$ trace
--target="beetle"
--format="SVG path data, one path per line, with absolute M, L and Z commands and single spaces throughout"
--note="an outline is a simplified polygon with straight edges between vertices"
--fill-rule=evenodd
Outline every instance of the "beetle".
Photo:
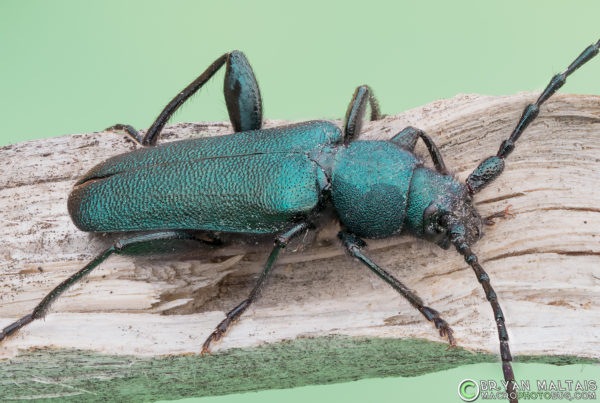
M 348 107 L 343 130 L 328 121 L 313 121 L 262 130 L 262 99 L 252 68 L 242 52 L 234 51 L 223 54 L 198 77 L 171 100 L 143 136 L 131 126 L 120 124 L 109 129 L 125 131 L 143 147 L 131 152 L 115 156 L 97 165 L 76 182 L 68 200 L 69 215 L 80 230 L 91 232 L 116 232 L 151 231 L 144 234 L 123 237 L 54 289 L 29 313 L 0 331 L 0 342 L 34 320 L 43 317 L 53 301 L 112 254 L 137 255 L 173 241 L 188 240 L 204 242 L 197 233 L 274 234 L 275 243 L 256 284 L 246 299 L 231 310 L 204 342 L 202 352 L 208 352 L 212 342 L 219 340 L 257 297 L 280 252 L 293 238 L 315 226 L 328 210 L 332 210 L 343 227 L 338 236 L 347 252 L 374 272 L 398 292 L 445 336 L 451 346 L 455 345 L 452 329 L 437 311 L 425 305 L 419 296 L 360 251 L 366 244 L 362 238 L 385 238 L 405 233 L 430 241 L 445 249 L 453 245 L 474 271 L 493 310 L 499 336 L 502 365 L 510 402 L 517 402 L 505 319 L 490 280 L 471 248 L 482 235 L 482 226 L 486 221 L 473 206 L 473 196 L 503 173 L 505 159 L 513 150 L 520 135 L 537 116 L 541 105 L 565 83 L 567 77 L 599 52 L 600 40 L 584 50 L 562 73 L 555 75 L 536 101 L 525 108 L 512 134 L 501 145 L 496 155 L 485 158 L 462 184 L 450 174 L 434 141 L 420 129 L 407 127 L 387 141 L 364 141 L 358 139 L 367 107 L 371 109 L 371 121 L 382 116 L 372 91 L 366 84 L 357 88 Z M 172 114 L 208 81 L 224 64 L 226 68 L 224 90 L 228 113 L 235 132 L 231 135 L 178 141 L 157 146 L 158 137 Z M 413 152 L 418 138 L 424 141 L 435 169 L 427 168 Z

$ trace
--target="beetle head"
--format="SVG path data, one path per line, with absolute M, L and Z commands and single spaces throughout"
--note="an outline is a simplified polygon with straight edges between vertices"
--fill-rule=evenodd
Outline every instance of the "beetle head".
M 412 179 L 408 200 L 406 224 L 406 231 L 434 243 L 445 249 L 451 245 L 451 225 L 463 224 L 465 238 L 470 244 L 475 242 L 482 236 L 482 218 L 473 206 L 472 197 L 468 191 L 468 187 L 449 175 L 444 175 L 430 169 L 421 167 L 415 170 Z
M 445 197 L 440 200 L 432 201 L 423 213 L 423 237 L 427 240 L 436 244 L 445 249 L 449 248 L 451 244 L 451 226 L 461 224 L 464 228 L 465 238 L 470 245 L 480 239 L 483 233 L 482 228 L 483 221 L 480 215 L 474 207 L 470 195 L 466 192 L 455 197 Z

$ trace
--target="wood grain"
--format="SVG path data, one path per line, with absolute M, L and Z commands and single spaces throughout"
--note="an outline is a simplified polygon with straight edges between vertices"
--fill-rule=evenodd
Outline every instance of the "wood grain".
M 522 135 L 503 175 L 475 198 L 482 216 L 499 211 L 510 205 L 515 216 L 497 222 L 474 248 L 490 277 L 505 311 L 513 352 L 517 355 L 569 355 L 599 358 L 600 346 L 600 96 L 557 95 L 542 107 L 538 120 Z M 62 297 L 43 321 L 36 321 L 0 345 L 0 357 L 14 356 L 19 350 L 34 347 L 78 348 L 109 354 L 152 355 L 198 353 L 205 338 L 228 311 L 248 294 L 264 261 L 267 246 L 239 245 L 217 249 L 204 249 L 184 258 L 154 260 L 113 257 Z M 65 200 L 75 180 L 97 163 L 113 155 L 134 149 L 136 145 L 122 133 L 97 132 L 22 143 L 0 147 L 0 328 L 28 312 L 55 285 L 81 267 L 116 237 L 112 235 L 94 235 L 78 231 L 70 221 Z M 213 350 L 255 346 L 309 336 L 337 335 L 441 340 L 433 327 L 382 281 L 345 255 L 335 237 L 335 225 L 322 229 L 315 239 L 306 239 L 286 249 L 259 300 Z M 370 241 L 367 254 L 416 291 L 428 305 L 440 311 L 452 327 L 460 347 L 498 354 L 498 342 L 491 310 L 471 270 L 457 254 L 409 237 Z M 482 159 L 495 153 L 501 141 L 508 137 L 524 106 L 536 98 L 536 94 L 525 93 L 502 97 L 460 95 L 366 124 L 362 139 L 387 139 L 409 124 L 425 130 L 439 146 L 451 171 L 462 181 Z M 164 141 L 232 132 L 229 123 L 183 123 L 166 127 Z M 269 120 L 268 128 L 285 122 Z M 423 148 L 418 151 L 429 161 Z

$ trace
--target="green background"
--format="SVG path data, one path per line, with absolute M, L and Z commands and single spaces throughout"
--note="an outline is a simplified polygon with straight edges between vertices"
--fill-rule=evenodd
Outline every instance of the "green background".
M 285 119 L 342 118 L 355 87 L 366 82 L 373 88 L 385 113 L 391 114 L 460 93 L 507 94 L 544 88 L 552 75 L 561 70 L 589 44 L 599 39 L 600 1 L 474 1 L 352 2 L 300 1 L 296 2 L 188 1 L 0 1 L 0 145 L 65 134 L 97 131 L 118 122 L 146 129 L 165 104 L 220 54 L 233 49 L 244 50 L 253 66 L 262 90 L 266 118 Z M 468 377 L 498 379 L 500 367 L 482 364 L 409 379 L 377 379 L 330 386 L 318 386 L 213 399 L 220 402 L 255 401 L 366 401 L 390 402 L 411 401 L 459 401 L 455 392 L 459 381 Z M 227 114 L 222 94 L 222 73 L 177 113 L 172 121 L 226 120 Z M 600 379 L 597 366 L 555 367 L 517 364 L 515 370 L 520 378 Z M 596 60 L 569 79 L 562 92 L 600 94 L 600 61 Z
M 384 113 L 395 113 L 459 93 L 508 94 L 542 88 L 553 74 L 563 69 L 583 48 L 599 38 L 600 3 L 596 1 L 482 1 L 346 2 L 309 1 L 287 2 L 199 1 L 0 1 L 0 44 L 1 56 L 0 93 L 0 144 L 72 133 L 96 131 L 118 122 L 147 128 L 166 103 L 222 53 L 234 49 L 244 50 L 255 69 L 263 95 L 266 118 L 304 119 L 342 117 L 355 87 L 366 82 L 371 85 L 380 101 Z M 222 73 L 176 115 L 173 121 L 224 120 L 228 118 L 222 94 Z M 562 91 L 600 94 L 599 63 L 582 68 L 565 86 Z

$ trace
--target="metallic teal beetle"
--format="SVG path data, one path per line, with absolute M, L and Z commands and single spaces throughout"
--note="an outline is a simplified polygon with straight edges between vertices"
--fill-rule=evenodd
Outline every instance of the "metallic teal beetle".
M 115 125 L 111 129 L 123 129 L 145 148 L 113 157 L 95 167 L 76 183 L 68 201 L 69 212 L 76 226 L 84 231 L 103 232 L 152 231 L 143 235 L 126 235 L 49 293 L 30 313 L 0 331 L 0 341 L 34 320 L 43 317 L 49 306 L 60 294 L 91 271 L 113 253 L 135 255 L 182 239 L 204 242 L 195 236 L 200 231 L 276 235 L 275 244 L 255 287 L 247 298 L 229 312 L 202 346 L 207 353 L 211 342 L 220 339 L 233 321 L 240 316 L 255 299 L 279 252 L 295 236 L 314 226 L 324 211 L 333 209 L 343 228 L 338 237 L 348 252 L 372 270 L 402 295 L 454 345 L 453 332 L 437 311 L 424 305 L 421 299 L 397 279 L 362 254 L 360 250 L 365 244 L 361 238 L 381 238 L 406 233 L 431 241 L 444 248 L 453 245 L 475 272 L 493 309 L 498 330 L 503 370 L 510 402 L 517 402 L 504 316 L 488 277 L 470 248 L 480 237 L 483 220 L 472 205 L 472 196 L 502 173 L 505 160 L 523 131 L 536 117 L 542 104 L 565 83 L 566 77 L 598 53 L 600 41 L 585 49 L 562 74 L 555 75 L 536 102 L 526 107 L 513 133 L 502 144 L 497 154 L 484 160 L 463 185 L 450 175 L 434 142 L 421 130 L 408 127 L 387 141 L 357 141 L 367 104 L 371 109 L 371 120 L 380 119 L 379 107 L 368 86 L 357 87 L 347 112 L 344 131 L 328 121 L 314 121 L 270 129 L 262 129 L 262 102 L 254 74 L 245 56 L 239 50 L 224 54 L 168 104 L 144 136 L 128 125 Z M 224 92 L 228 110 L 235 133 L 231 135 L 174 142 L 155 147 L 160 132 L 172 114 L 226 63 Z M 427 168 L 413 153 L 418 137 L 423 139 L 436 169 Z

